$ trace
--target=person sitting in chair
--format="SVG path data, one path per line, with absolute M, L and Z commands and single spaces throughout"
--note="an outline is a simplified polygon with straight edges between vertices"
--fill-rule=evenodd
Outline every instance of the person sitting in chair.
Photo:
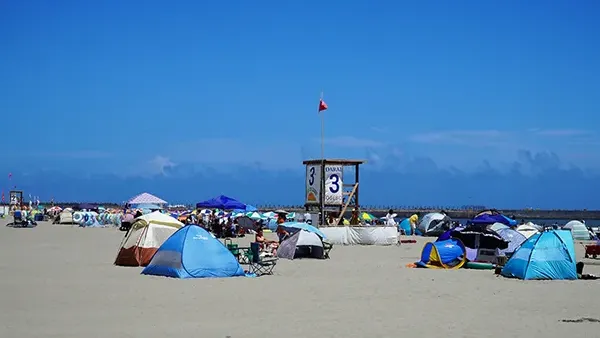
M 280 244 L 276 241 L 269 240 L 265 238 L 262 228 L 258 228 L 258 229 L 255 236 L 255 242 L 259 243 L 260 249 L 264 251 L 271 252 L 274 256 L 276 253 L 276 251 L 279 245 Z

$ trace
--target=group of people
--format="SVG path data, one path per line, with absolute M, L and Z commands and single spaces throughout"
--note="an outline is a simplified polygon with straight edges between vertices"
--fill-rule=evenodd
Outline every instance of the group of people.
M 348 221 L 349 225 L 360 225 L 364 226 L 375 225 L 392 226 L 398 227 L 399 231 L 405 235 L 409 235 L 400 225 L 396 220 L 397 214 L 391 208 L 386 215 L 380 219 L 377 218 L 372 220 L 368 220 L 360 219 L 358 210 L 354 210 L 351 215 L 351 219 Z M 416 230 L 417 225 L 419 218 L 417 214 L 414 214 L 406 219 L 410 225 L 410 234 L 414 235 Z M 327 222 L 329 226 L 338 226 L 343 219 L 337 218 L 339 216 L 335 213 L 329 213 L 327 218 Z
M 197 224 L 213 234 L 216 238 L 222 238 L 243 237 L 250 232 L 254 232 L 255 236 L 255 242 L 259 243 L 261 250 L 270 254 L 275 255 L 280 242 L 286 239 L 290 235 L 285 228 L 281 225 L 287 221 L 286 213 L 277 213 L 277 225 L 276 233 L 279 240 L 270 240 L 265 237 L 264 232 L 265 225 L 263 220 L 259 220 L 253 221 L 253 230 L 239 225 L 238 218 L 224 217 L 219 217 L 214 214 L 190 214 L 185 221 L 186 224 Z M 197 215 L 201 215 L 199 218 Z

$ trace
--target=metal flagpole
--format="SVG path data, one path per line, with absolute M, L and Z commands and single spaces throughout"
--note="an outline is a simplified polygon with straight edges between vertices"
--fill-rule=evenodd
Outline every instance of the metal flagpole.
M 324 210 L 325 194 L 325 187 L 326 189 L 325 180 L 325 170 L 324 166 L 325 162 L 324 143 L 324 111 L 321 111 L 321 103 L 323 100 L 323 90 L 321 93 L 318 110 L 319 110 L 319 114 L 321 119 L 321 175 L 321 181 L 320 185 L 321 185 L 320 201 L 321 205 L 320 207 L 321 211 L 320 220 L 320 225 L 325 225 L 325 214 Z

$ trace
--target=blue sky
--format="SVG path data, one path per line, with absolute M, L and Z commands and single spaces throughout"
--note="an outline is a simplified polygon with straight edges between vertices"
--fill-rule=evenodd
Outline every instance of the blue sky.
M 3 138 L 6 144 L 0 169 L 13 177 L 0 180 L 3 190 L 15 185 L 44 199 L 91 201 L 96 200 L 122 201 L 141 191 L 153 192 L 171 201 L 196 201 L 223 193 L 253 203 L 303 203 L 304 181 L 303 159 L 320 157 L 320 122 L 316 110 L 321 90 L 330 109 L 325 114 L 326 156 L 368 159 L 363 169 L 361 199 L 364 204 L 441 205 L 483 204 L 497 207 L 598 208 L 600 177 L 599 128 L 600 56 L 600 4 L 594 1 L 450 1 L 418 2 L 386 1 L 225 1 L 215 2 L 193 1 L 109 1 L 62 1 L 3 1 L 0 5 L 0 110 L 4 119 Z

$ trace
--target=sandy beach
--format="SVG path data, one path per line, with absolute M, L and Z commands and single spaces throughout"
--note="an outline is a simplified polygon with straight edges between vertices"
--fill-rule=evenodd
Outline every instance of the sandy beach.
M 596 298 L 600 281 L 518 281 L 495 276 L 492 271 L 472 270 L 447 271 L 405 268 L 406 264 L 417 260 L 423 243 L 386 247 L 334 247 L 330 260 L 280 260 L 275 269 L 277 275 L 249 278 L 179 280 L 140 275 L 141 268 L 116 267 L 112 264 L 124 233 L 112 228 L 95 229 L 52 225 L 44 221 L 31 230 L 6 227 L 7 220 L 0 220 L 0 337 L 166 337 L 313 337 L 505 337 L 594 337 L 600 328 L 600 322 L 566 323 L 563 319 L 600 318 L 600 302 Z M 600 274 L 600 266 L 587 264 L 585 273 Z M 577 244 L 578 256 L 583 257 L 582 246 Z

